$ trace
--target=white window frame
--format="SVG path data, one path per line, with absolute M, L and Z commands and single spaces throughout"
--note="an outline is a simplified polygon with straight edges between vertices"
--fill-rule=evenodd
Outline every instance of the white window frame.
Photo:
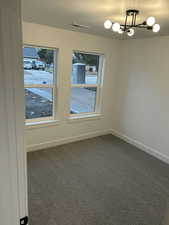
M 53 65 L 54 63 L 53 74 L 53 84 L 25 84 L 25 81 L 24 84 L 24 89 L 29 88 L 51 88 L 52 90 L 53 101 L 52 110 L 52 116 L 48 117 L 42 117 L 30 119 L 26 119 L 26 117 L 25 116 L 25 121 L 26 125 L 31 125 L 35 124 L 44 123 L 52 121 L 56 121 L 57 119 L 57 102 L 58 102 L 56 97 L 58 96 L 57 76 L 57 69 L 56 69 L 58 62 L 58 48 L 42 46 L 37 45 L 23 44 L 23 47 L 27 47 L 42 48 L 52 50 L 54 51 L 54 58 Z M 26 106 L 26 101 L 25 103 L 25 108 Z M 24 56 L 23 57 L 24 59 Z
M 72 54 L 73 53 L 76 52 L 86 54 L 95 55 L 99 56 L 99 67 L 97 79 L 97 83 L 95 84 L 73 84 L 72 81 L 72 73 L 71 76 L 71 91 L 72 93 L 72 88 L 76 87 L 77 88 L 93 87 L 96 88 L 96 94 L 95 107 L 95 111 L 91 112 L 85 112 L 72 114 L 69 112 L 69 118 L 72 119 L 76 119 L 93 117 L 98 116 L 100 117 L 101 115 L 101 91 L 103 82 L 104 68 L 104 54 L 100 53 L 90 52 L 77 50 L 73 50 Z M 69 111 L 71 110 L 71 94 L 70 97 L 70 104 Z M 73 68 L 73 63 L 72 65 L 72 70 Z

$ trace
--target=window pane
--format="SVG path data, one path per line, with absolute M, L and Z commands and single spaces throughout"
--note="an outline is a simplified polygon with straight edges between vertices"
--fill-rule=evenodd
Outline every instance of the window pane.
M 25 113 L 26 119 L 40 118 L 43 117 L 49 117 L 53 115 L 53 98 L 52 94 L 53 90 L 52 88 L 26 88 L 25 91 L 25 96 L 26 108 Z
M 53 83 L 54 67 L 54 54 L 55 50 L 43 48 L 33 47 L 24 47 L 23 50 L 23 54 L 24 58 L 23 62 L 24 72 L 24 80 L 25 84 L 51 84 Z
M 96 89 L 95 87 L 89 88 L 82 88 L 74 87 L 73 89 L 72 87 L 71 102 L 71 112 L 69 113 L 73 114 L 82 113 L 95 112 L 96 96 L 97 87 Z
M 72 62 L 72 83 L 75 84 L 97 84 L 99 65 L 99 55 L 87 54 L 85 53 L 75 52 L 73 53 Z

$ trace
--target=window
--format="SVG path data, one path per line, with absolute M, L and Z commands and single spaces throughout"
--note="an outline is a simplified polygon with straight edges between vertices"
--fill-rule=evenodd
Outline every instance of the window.
M 55 64 L 56 60 L 56 50 L 54 49 L 40 47 L 24 46 L 23 51 L 24 61 L 23 59 L 24 75 L 25 99 L 26 107 L 25 113 L 25 117 L 27 122 L 34 122 L 44 120 L 50 120 L 54 119 L 56 114 L 55 110 L 56 88 Z
M 102 62 L 102 58 L 104 58 L 100 55 L 75 51 L 73 52 L 72 61 L 72 79 L 71 100 L 71 105 L 70 114 L 86 114 L 97 113 L 99 110 L 99 95 L 101 80 Z

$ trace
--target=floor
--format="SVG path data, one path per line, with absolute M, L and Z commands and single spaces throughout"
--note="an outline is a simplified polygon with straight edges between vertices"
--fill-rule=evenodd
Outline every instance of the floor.
M 28 153 L 28 169 L 29 209 L 30 225 L 169 225 L 169 165 L 164 163 L 111 135 L 103 136 L 68 144 L 49 149 Z

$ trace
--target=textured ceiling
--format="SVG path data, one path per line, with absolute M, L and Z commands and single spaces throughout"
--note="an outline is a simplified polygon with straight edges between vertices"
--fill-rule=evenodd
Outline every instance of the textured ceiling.
M 128 9 L 137 9 L 141 11 L 138 17 L 138 22 L 142 22 L 149 16 L 154 16 L 161 27 L 160 33 L 155 33 L 145 30 L 137 30 L 136 33 L 135 38 L 153 37 L 160 35 L 169 35 L 169 0 L 103 0 L 22 0 L 22 13 L 24 21 L 47 25 L 59 28 L 61 28 L 94 34 L 109 37 L 121 39 L 128 38 L 126 34 L 120 35 L 113 32 L 109 30 L 104 30 L 103 24 L 106 19 L 110 19 L 117 22 L 124 23 L 125 11 Z M 69 25 L 72 23 L 76 23 L 85 25 L 90 27 L 87 29 L 73 28 Z

